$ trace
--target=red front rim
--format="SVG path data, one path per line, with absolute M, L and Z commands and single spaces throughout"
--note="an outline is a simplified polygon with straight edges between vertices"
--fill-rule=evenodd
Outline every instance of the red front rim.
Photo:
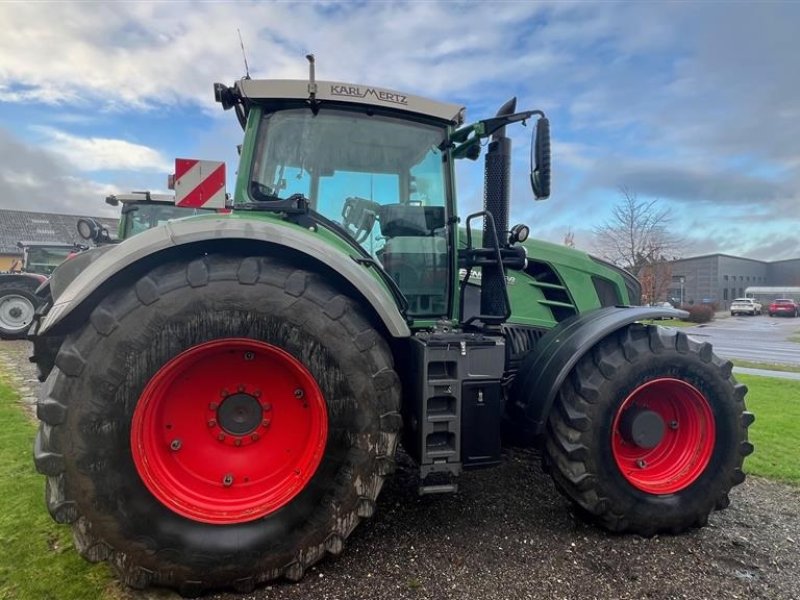
M 703 394 L 687 382 L 672 378 L 659 378 L 648 382 L 635 389 L 620 406 L 615 416 L 612 431 L 612 452 L 617 465 L 624 478 L 637 489 L 652 494 L 669 494 L 678 492 L 689 486 L 702 474 L 709 464 L 715 443 L 715 423 L 710 404 Z M 636 411 L 658 414 L 663 424 L 663 434 L 654 447 L 643 447 L 636 443 L 624 429 L 624 420 Z
M 197 521 L 215 524 L 229 524 L 250 521 L 274 512 L 291 501 L 303 490 L 318 468 L 324 453 L 328 429 L 326 404 L 315 379 L 300 361 L 282 349 L 263 342 L 242 338 L 227 338 L 203 343 L 186 350 L 166 363 L 147 384 L 134 411 L 131 432 L 132 455 L 138 472 L 146 486 L 160 502 L 178 514 Z

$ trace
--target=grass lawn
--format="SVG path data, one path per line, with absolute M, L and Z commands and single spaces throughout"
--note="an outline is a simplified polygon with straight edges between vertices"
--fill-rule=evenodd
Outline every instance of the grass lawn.
M 768 370 L 786 372 L 796 372 L 800 373 L 800 366 L 775 363 L 766 363 L 735 359 L 731 359 L 731 362 L 738 367 Z
M 657 319 L 655 320 L 643 320 L 644 323 L 678 328 L 693 327 L 698 325 L 698 323 L 695 323 L 678 319 Z
M 93 565 L 80 558 L 72 547 L 70 528 L 54 524 L 47 512 L 44 501 L 44 478 L 34 471 L 32 456 L 32 445 L 36 427 L 25 414 L 18 396 L 0 372 L 0 496 L 2 503 L 0 514 L 0 600 L 117 600 L 128 597 L 113 579 L 106 564 Z
M 746 399 L 748 409 L 756 415 L 756 421 L 749 429 L 749 438 L 755 447 L 755 452 L 745 460 L 745 472 L 800 486 L 800 404 L 800 381 L 747 375 L 736 375 L 737 380 L 747 385 L 749 390 Z

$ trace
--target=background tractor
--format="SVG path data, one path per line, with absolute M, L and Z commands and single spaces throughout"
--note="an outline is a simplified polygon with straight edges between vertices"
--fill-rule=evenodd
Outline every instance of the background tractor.
M 23 259 L 7 273 L 0 273 L 0 339 L 9 339 L 24 338 L 33 320 L 35 310 L 39 303 L 35 293 L 37 289 L 54 269 L 69 256 L 85 248 L 71 244 L 31 242 L 22 241 L 17 244 L 23 251 Z
M 455 492 L 461 471 L 499 464 L 504 431 L 518 443 L 537 444 L 559 489 L 584 513 L 609 530 L 650 535 L 704 525 L 713 509 L 726 506 L 730 488 L 741 481 L 751 415 L 744 408 L 745 387 L 732 379 L 731 363 L 715 357 L 710 346 L 671 329 L 641 323 L 645 319 L 686 314 L 663 307 L 637 307 L 641 287 L 630 274 L 579 251 L 529 239 L 526 225 L 509 226 L 511 143 L 505 127 L 536 120 L 531 181 L 537 199 L 550 195 L 549 123 L 540 111 L 517 112 L 515 99 L 505 104 L 495 116 L 464 126 L 462 107 L 375 87 L 313 80 L 305 81 L 240 79 L 233 87 L 215 84 L 216 100 L 235 113 L 245 131 L 232 212 L 169 222 L 104 249 L 80 255 L 51 277 L 53 302 L 34 326 L 34 339 L 61 339 L 37 409 L 41 424 L 34 451 L 37 469 L 46 476 L 47 505 L 55 521 L 71 524 L 78 551 L 89 560 L 108 560 L 122 580 L 131 586 L 166 585 L 191 596 L 219 586 L 245 591 L 274 578 L 296 580 L 327 554 L 340 554 L 357 523 L 373 515 L 384 479 L 393 472 L 398 442 L 418 465 L 420 494 Z M 485 145 L 485 209 L 460 217 L 455 196 L 454 161 L 477 159 Z

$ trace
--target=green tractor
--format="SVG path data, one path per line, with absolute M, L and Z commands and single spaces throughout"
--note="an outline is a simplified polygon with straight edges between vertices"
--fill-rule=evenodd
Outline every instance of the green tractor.
M 76 253 L 86 249 L 81 245 L 62 243 L 21 241 L 16 244 L 23 252 L 22 260 L 8 272 L 0 272 L 0 339 L 13 339 L 24 338 L 33 321 L 36 308 L 40 303 L 36 291 L 59 264 Z
M 55 521 L 71 524 L 78 552 L 91 561 L 107 560 L 124 583 L 134 587 L 169 586 L 188 596 L 224 586 L 245 592 L 274 579 L 297 580 L 326 554 L 339 555 L 359 521 L 373 516 L 384 480 L 393 472 L 399 442 L 418 466 L 420 494 L 455 492 L 461 471 L 498 465 L 504 440 L 537 445 L 558 488 L 584 513 L 609 530 L 649 535 L 703 526 L 714 509 L 727 506 L 729 489 L 743 481 L 742 461 L 752 450 L 746 430 L 754 418 L 744 408 L 745 387 L 733 380 L 730 362 L 715 357 L 709 344 L 642 320 L 686 314 L 670 308 L 636 306 L 641 289 L 633 276 L 611 265 L 570 248 L 529 240 L 526 225 L 508 226 L 511 146 L 505 127 L 535 119 L 531 180 L 535 197 L 550 195 L 549 123 L 540 111 L 517 111 L 512 99 L 495 116 L 463 126 L 463 107 L 369 86 L 315 81 L 305 81 L 241 79 L 233 87 L 215 84 L 215 96 L 225 110 L 233 108 L 245 132 L 232 212 L 169 222 L 110 247 L 95 259 L 89 251 L 70 262 L 82 268 L 52 274 L 53 304 L 35 326 L 34 336 L 61 339 L 37 409 L 41 424 L 35 444 L 35 467 L 46 476 L 46 503 Z M 485 209 L 459 217 L 455 194 L 454 162 L 477 158 L 485 145 Z

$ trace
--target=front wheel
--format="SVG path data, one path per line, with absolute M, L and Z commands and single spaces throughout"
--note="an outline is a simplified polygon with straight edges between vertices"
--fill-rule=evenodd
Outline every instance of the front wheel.
M 385 476 L 392 470 L 399 426 L 399 383 L 388 346 L 353 301 L 310 272 L 268 258 L 211 256 L 159 266 L 130 287 L 113 292 L 96 307 L 85 327 L 67 337 L 58 354 L 38 408 L 41 425 L 35 448 L 36 467 L 47 476 L 47 504 L 56 521 L 71 523 L 77 548 L 87 560 L 108 560 L 123 581 L 134 588 L 161 584 L 193 596 L 209 588 L 232 587 L 243 592 L 274 578 L 300 579 L 305 569 L 329 553 L 340 554 L 348 536 L 361 519 L 371 516 Z
M 744 408 L 745 385 L 737 384 L 731 375 L 732 363 L 715 358 L 709 344 L 696 342 L 681 332 L 654 326 L 633 325 L 611 335 L 581 359 L 560 391 L 548 423 L 544 457 L 558 488 L 584 511 L 612 531 L 627 531 L 649 536 L 661 531 L 676 532 L 705 524 L 712 509 L 727 506 L 729 489 L 743 481 L 742 462 L 754 447 L 747 441 L 747 428 L 754 418 Z
M 15 339 L 24 338 L 33 320 L 37 303 L 36 298 L 28 289 L 12 284 L 0 285 L 0 339 Z

